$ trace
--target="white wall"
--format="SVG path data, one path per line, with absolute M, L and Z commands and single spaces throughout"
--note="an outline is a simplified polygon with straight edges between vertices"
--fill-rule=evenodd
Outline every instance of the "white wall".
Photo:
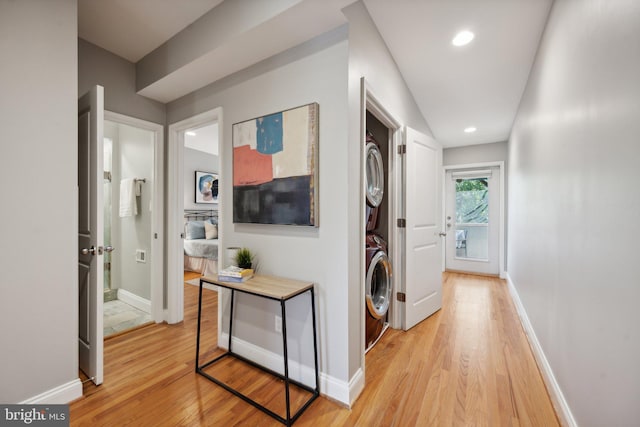
M 195 192 L 196 188 L 195 181 L 195 171 L 215 172 L 219 173 L 219 156 L 184 147 L 184 183 L 184 209 L 217 209 L 219 204 L 195 204 Z
M 73 0 L 0 1 L 0 92 L 1 143 L 0 148 L 0 185 L 3 207 L 0 211 L 0 332 L 2 362 L 0 366 L 0 403 L 15 403 L 72 383 L 78 379 L 78 370 L 77 179 L 77 3 Z M 66 396 L 70 398 L 80 397 L 81 387 L 78 381 Z
M 313 281 L 316 287 L 320 365 L 323 376 L 345 386 L 349 379 L 347 361 L 348 336 L 347 277 L 348 242 L 346 205 L 350 197 L 347 182 L 347 52 L 346 29 L 340 28 L 226 78 L 167 105 L 168 123 L 173 123 L 217 107 L 223 107 L 223 137 L 220 143 L 221 191 L 221 230 L 226 246 L 246 246 L 257 252 L 259 273 Z M 313 102 L 319 103 L 319 228 L 232 223 L 232 124 L 263 115 L 280 111 Z M 238 299 L 234 335 L 274 353 L 282 354 L 281 337 L 274 330 L 274 315 L 280 311 L 276 303 L 242 295 Z M 307 295 L 291 300 L 287 307 L 290 358 L 313 368 L 313 347 L 311 343 L 311 314 Z
M 640 426 L 640 264 L 638 260 L 640 151 L 640 3 L 634 0 L 556 0 L 510 137 L 509 176 L 509 271 L 537 337 L 575 419 L 580 426 Z
M 85 94 L 92 86 L 99 85 L 104 86 L 104 96 L 105 110 L 114 112 L 164 125 L 165 121 L 165 105 L 161 103 L 147 98 L 136 93 L 136 65 L 124 59 L 82 39 L 77 39 L 78 51 L 78 94 Z M 117 31 L 117 26 L 114 26 L 114 31 Z
M 430 129 L 422 116 L 395 63 L 362 2 L 359 1 L 343 10 L 349 22 L 349 76 L 348 99 L 349 103 L 348 156 L 348 185 L 350 197 L 346 201 L 346 211 L 348 215 L 348 235 L 349 249 L 348 253 L 349 277 L 349 377 L 356 375 L 362 364 L 362 340 L 360 326 L 364 320 L 364 295 L 361 287 L 364 271 L 360 256 L 364 240 L 361 231 L 360 205 L 363 200 L 360 163 L 363 149 L 360 127 L 361 107 L 360 79 L 364 76 L 374 94 L 386 109 L 399 121 L 423 133 L 431 135 Z
M 445 148 L 443 151 L 443 166 L 466 164 L 489 162 L 504 161 L 506 166 L 508 159 L 508 142 L 500 142 L 474 145 L 459 147 Z

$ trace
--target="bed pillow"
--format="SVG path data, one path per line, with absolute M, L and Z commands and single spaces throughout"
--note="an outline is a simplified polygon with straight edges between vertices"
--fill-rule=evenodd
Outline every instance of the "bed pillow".
M 204 222 L 205 235 L 206 239 L 210 240 L 211 239 L 217 239 L 218 237 L 218 226 L 214 224 L 212 224 L 208 222 Z
M 190 221 L 186 223 L 185 238 L 186 240 L 205 239 L 205 235 L 206 235 L 203 221 Z

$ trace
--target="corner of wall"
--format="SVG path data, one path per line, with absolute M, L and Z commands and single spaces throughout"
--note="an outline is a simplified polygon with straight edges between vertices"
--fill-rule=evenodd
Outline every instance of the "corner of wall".
M 507 271 L 506 276 L 509 291 L 515 307 L 520 318 L 521 324 L 524 330 L 547 389 L 552 401 L 555 410 L 563 426 L 574 427 L 578 427 L 570 408 L 555 377 L 553 372 L 539 341 L 520 298 L 515 285 Z

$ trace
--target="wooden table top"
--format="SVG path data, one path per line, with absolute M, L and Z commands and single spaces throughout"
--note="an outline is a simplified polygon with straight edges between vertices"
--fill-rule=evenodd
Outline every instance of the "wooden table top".
M 234 282 L 220 281 L 217 276 L 204 276 L 200 279 L 207 283 L 213 284 L 227 288 L 275 299 L 285 300 L 304 292 L 313 287 L 313 283 L 309 282 L 271 276 L 255 275 L 252 278 L 244 282 Z

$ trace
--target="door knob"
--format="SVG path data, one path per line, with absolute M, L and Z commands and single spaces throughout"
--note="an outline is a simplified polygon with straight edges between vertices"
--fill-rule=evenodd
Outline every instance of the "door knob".
M 111 246 L 107 246 L 105 247 L 104 248 L 104 252 L 110 252 L 114 251 L 115 248 Z
M 441 237 L 445 237 L 447 233 L 445 232 L 440 232 L 439 235 Z
M 89 255 L 87 254 L 95 255 L 96 253 L 96 249 L 93 245 L 92 247 L 88 249 L 86 248 L 81 249 L 81 253 L 84 255 Z

